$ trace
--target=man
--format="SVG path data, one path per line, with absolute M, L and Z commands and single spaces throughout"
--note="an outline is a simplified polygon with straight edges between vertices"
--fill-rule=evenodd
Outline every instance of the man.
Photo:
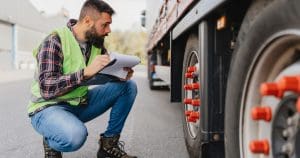
M 69 152 L 77 150 L 83 145 L 88 134 L 84 123 L 89 121 L 95 118 L 111 108 L 110 117 L 106 131 L 100 135 L 99 145 L 100 145 L 97 155 L 98 158 L 135 158 L 135 156 L 129 156 L 124 150 L 122 143 L 119 142 L 120 135 L 127 117 L 133 105 L 137 92 L 136 84 L 130 79 L 134 71 L 129 68 L 125 68 L 128 72 L 127 80 L 118 82 L 111 82 L 89 89 L 85 86 L 81 86 L 85 81 L 92 77 L 107 64 L 110 60 L 103 45 L 104 37 L 110 33 L 110 25 L 114 11 L 106 2 L 99 0 L 87 0 L 82 7 L 79 20 L 69 20 L 67 26 L 53 31 L 42 43 L 39 48 L 34 51 L 34 56 L 37 60 L 37 70 L 35 74 L 35 79 L 32 85 L 31 90 L 32 95 L 28 110 L 32 125 L 37 132 L 43 136 L 43 142 L 46 158 L 62 158 L 62 152 Z

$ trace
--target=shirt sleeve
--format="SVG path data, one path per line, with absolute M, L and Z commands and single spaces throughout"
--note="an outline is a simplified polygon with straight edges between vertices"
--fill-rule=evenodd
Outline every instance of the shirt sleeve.
M 79 85 L 83 80 L 83 69 L 71 74 L 64 75 L 62 69 L 63 71 L 63 55 L 60 40 L 58 35 L 52 34 L 47 37 L 43 42 L 39 50 L 37 57 L 38 66 L 39 70 L 39 83 L 41 96 L 46 100 L 61 96 L 69 92 L 75 88 L 79 86 Z

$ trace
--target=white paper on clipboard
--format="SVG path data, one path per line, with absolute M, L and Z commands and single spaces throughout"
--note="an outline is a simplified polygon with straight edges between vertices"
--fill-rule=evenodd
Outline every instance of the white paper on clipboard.
M 101 70 L 99 73 L 104 74 L 106 74 L 118 77 L 118 78 L 125 79 L 127 75 L 128 72 L 124 70 L 124 67 L 128 67 L 131 68 L 139 64 L 140 62 L 140 61 L 139 57 L 132 55 L 127 55 L 114 52 L 113 52 L 109 54 L 111 61 L 115 60 L 114 63 L 113 63 L 110 65 Z

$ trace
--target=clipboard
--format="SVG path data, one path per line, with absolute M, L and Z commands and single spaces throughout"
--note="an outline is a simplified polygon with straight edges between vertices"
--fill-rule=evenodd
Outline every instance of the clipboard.
M 113 59 L 113 60 L 109 62 L 106 66 L 104 66 L 101 70 L 92 77 L 89 79 L 81 83 L 80 85 L 83 86 L 97 85 L 104 84 L 108 82 L 115 82 L 120 81 L 120 79 L 114 76 L 106 74 L 104 74 L 98 73 L 101 71 L 105 68 L 110 66 L 114 64 L 117 60 L 118 59 Z
M 114 64 L 115 62 L 116 64 L 117 59 L 113 59 L 113 60 L 108 63 L 108 64 L 98 71 L 98 73 L 102 71 L 104 69 Z
M 102 74 L 98 73 L 91 78 L 85 81 L 80 84 L 82 86 L 86 86 L 97 85 L 106 84 L 108 82 L 123 82 L 120 79 L 114 76 L 106 74 Z
M 87 86 L 90 85 L 97 85 L 104 84 L 108 82 L 119 82 L 126 77 L 128 72 L 124 70 L 124 67 L 133 67 L 138 64 L 140 63 L 140 59 L 136 56 L 131 55 L 127 55 L 116 53 L 112 52 L 114 53 L 110 53 L 110 56 L 112 60 L 105 66 L 100 70 L 92 77 L 86 81 L 84 81 L 81 85 Z

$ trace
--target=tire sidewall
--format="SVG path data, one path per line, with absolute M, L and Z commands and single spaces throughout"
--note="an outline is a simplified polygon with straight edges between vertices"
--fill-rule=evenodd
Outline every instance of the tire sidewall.
M 252 25 L 247 32 L 245 37 L 242 41 L 238 41 L 239 47 L 235 50 L 231 65 L 228 79 L 226 95 L 225 122 L 225 143 L 226 157 L 231 158 L 240 158 L 240 142 L 239 138 L 240 134 L 239 132 L 240 112 L 241 105 L 246 82 L 247 76 L 251 70 L 250 69 L 251 65 L 254 64 L 255 60 L 260 55 L 259 50 L 266 41 L 271 37 L 277 34 L 283 30 L 290 29 L 300 29 L 300 1 L 294 0 L 287 1 L 285 0 L 277 0 L 268 5 L 265 9 L 260 12 L 258 16 L 254 20 Z

